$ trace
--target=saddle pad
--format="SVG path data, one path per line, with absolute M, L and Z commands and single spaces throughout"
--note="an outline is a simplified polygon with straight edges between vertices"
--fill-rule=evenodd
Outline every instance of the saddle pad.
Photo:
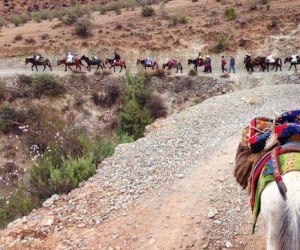
M 260 162 L 259 162 L 254 170 L 253 177 L 251 185 L 251 196 L 250 203 L 252 211 L 253 217 L 253 224 L 252 233 L 254 233 L 256 222 L 260 212 L 260 200 L 261 194 L 264 189 L 268 183 L 275 180 L 273 174 L 273 166 L 271 158 L 269 153 L 264 156 Z M 282 175 L 291 171 L 300 171 L 300 152 L 290 152 L 284 153 L 279 155 L 278 158 L 280 165 Z

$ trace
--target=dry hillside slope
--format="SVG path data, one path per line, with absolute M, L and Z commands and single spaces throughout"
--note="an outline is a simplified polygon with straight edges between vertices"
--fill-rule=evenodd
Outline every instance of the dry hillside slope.
M 298 85 L 271 85 L 211 98 L 200 104 L 174 115 L 155 125 L 156 129 L 145 137 L 133 143 L 118 146 L 114 155 L 100 165 L 96 175 L 68 195 L 55 196 L 44 203 L 44 207 L 13 223 L 5 230 L 1 232 L 0 249 L 133 249 L 222 249 L 226 248 L 239 249 L 264 249 L 263 223 L 260 217 L 255 236 L 251 234 L 252 219 L 248 199 L 232 177 L 235 153 L 241 130 L 253 116 L 263 115 L 272 117 L 276 110 L 296 108 L 287 96 L 299 103 Z

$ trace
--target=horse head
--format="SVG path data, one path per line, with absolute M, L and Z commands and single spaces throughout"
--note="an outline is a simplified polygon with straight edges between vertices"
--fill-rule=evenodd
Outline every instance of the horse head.
M 62 60 L 58 60 L 57 62 L 57 66 L 59 66 L 62 62 Z
M 30 58 L 25 58 L 25 65 L 26 65 L 30 62 Z
M 109 59 L 107 57 L 105 60 L 105 64 L 108 64 L 109 63 Z
M 284 60 L 284 64 L 285 64 L 290 61 L 290 58 L 288 57 L 287 56 Z
M 193 61 L 192 59 L 188 59 L 188 65 L 189 65 L 194 62 Z
M 136 64 L 138 67 L 139 63 L 141 63 L 141 60 L 139 59 L 137 59 Z

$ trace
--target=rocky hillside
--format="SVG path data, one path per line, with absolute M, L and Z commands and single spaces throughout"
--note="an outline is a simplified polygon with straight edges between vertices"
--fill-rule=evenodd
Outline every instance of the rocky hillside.
M 299 2 L 295 0 L 285 1 L 281 0 L 271 1 L 255 0 L 251 1 L 243 0 L 237 2 L 232 0 L 210 1 L 189 1 L 173 0 L 151 5 L 155 12 L 152 16 L 146 17 L 141 16 L 141 7 L 137 5 L 131 8 L 122 8 L 118 11 L 109 11 L 102 14 L 92 11 L 88 18 L 93 23 L 89 26 L 91 36 L 81 37 L 74 32 L 75 24 L 67 24 L 61 21 L 68 17 L 67 11 L 60 19 L 54 18 L 37 22 L 33 20 L 15 27 L 11 22 L 7 27 L 1 27 L 0 57 L 10 57 L 31 55 L 37 50 L 44 54 L 52 54 L 63 55 L 69 50 L 81 53 L 96 54 L 102 58 L 110 55 L 114 49 L 118 50 L 127 61 L 135 61 L 138 56 L 145 56 L 160 57 L 161 52 L 165 61 L 167 57 L 182 58 L 193 57 L 201 50 L 204 54 L 227 53 L 236 53 L 240 50 L 263 56 L 270 51 L 283 57 L 295 52 L 299 47 L 297 40 L 299 36 Z M 16 9 L 25 12 L 29 8 L 38 8 L 42 12 L 42 6 L 49 8 L 62 5 L 71 6 L 72 1 L 54 2 L 45 1 L 31 2 L 9 1 Z M 107 6 L 100 1 L 85 1 L 85 6 L 94 5 Z M 5 9 L 2 5 L 2 12 L 5 17 Z M 235 14 L 230 14 L 232 10 Z
M 211 98 L 202 103 L 182 111 L 162 121 L 154 123 L 145 138 L 130 144 L 119 145 L 114 155 L 106 160 L 100 165 L 96 175 L 67 195 L 55 195 L 44 203 L 42 208 L 10 224 L 7 229 L 1 232 L 0 249 L 157 249 L 222 249 L 226 248 L 250 250 L 254 248 L 264 250 L 263 224 L 260 219 L 255 236 L 251 236 L 251 214 L 249 210 L 249 201 L 240 187 L 236 185 L 232 175 L 236 147 L 240 138 L 240 131 L 251 118 L 262 115 L 272 117 L 275 111 L 294 108 L 295 103 L 300 101 L 297 89 L 300 82 L 299 75 L 290 75 L 268 83 L 269 84 L 246 91 L 239 91 Z

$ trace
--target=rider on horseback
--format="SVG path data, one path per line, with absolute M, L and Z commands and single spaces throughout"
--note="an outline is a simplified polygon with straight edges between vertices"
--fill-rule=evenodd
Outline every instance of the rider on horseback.
M 115 50 L 114 52 L 114 64 L 120 60 L 121 58 L 121 57 Z
M 272 54 L 270 52 L 266 58 L 266 61 L 267 59 L 269 63 L 274 63 L 275 61 L 275 59 L 274 59 Z
M 198 63 L 199 65 L 203 63 L 203 55 L 200 51 L 198 54 Z
M 74 55 L 70 52 L 68 52 L 67 57 L 67 58 L 66 62 L 69 63 L 73 63 L 73 61 Z
M 39 60 L 42 58 L 41 54 L 40 53 L 36 53 L 36 55 L 35 53 L 33 57 L 34 59 L 34 65 L 37 65 Z

